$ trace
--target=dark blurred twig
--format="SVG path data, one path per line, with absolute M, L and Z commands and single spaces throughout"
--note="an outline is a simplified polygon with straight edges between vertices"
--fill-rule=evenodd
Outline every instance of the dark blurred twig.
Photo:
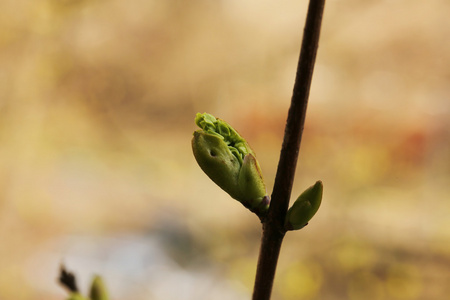
M 289 203 L 304 125 L 310 88 L 318 45 L 325 0 L 310 0 L 308 9 L 303 38 L 291 103 L 288 115 L 283 143 L 272 195 L 272 199 L 268 214 L 263 224 L 263 232 L 252 300 L 266 300 L 270 299 L 280 249 L 285 233 L 284 222 Z
M 66 288 L 71 292 L 75 293 L 78 292 L 78 288 L 76 282 L 76 278 L 74 274 L 66 270 L 64 265 L 62 263 L 60 269 L 60 274 L 58 279 L 60 284 Z

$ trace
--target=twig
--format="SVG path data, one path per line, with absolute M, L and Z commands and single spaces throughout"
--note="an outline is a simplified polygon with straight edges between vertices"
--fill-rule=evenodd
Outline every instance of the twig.
M 320 33 L 321 24 L 325 0 L 310 0 L 308 9 L 303 38 L 291 103 L 288 115 L 283 143 L 272 195 L 272 199 L 267 218 L 263 224 L 263 231 L 252 300 L 270 300 L 277 263 L 282 242 L 285 234 L 284 222 L 289 203 L 304 125 L 310 88 Z
M 60 274 L 58 280 L 60 284 L 66 288 L 71 292 L 75 293 L 78 292 L 78 289 L 75 275 L 71 272 L 67 271 L 64 265 L 62 263 L 60 269 Z

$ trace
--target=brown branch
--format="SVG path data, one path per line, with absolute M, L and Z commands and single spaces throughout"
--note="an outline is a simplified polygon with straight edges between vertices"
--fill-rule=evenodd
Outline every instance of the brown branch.
M 297 162 L 304 125 L 312 77 L 317 51 L 325 0 L 310 0 L 308 9 L 303 38 L 291 103 L 288 114 L 283 143 L 272 195 L 272 199 L 267 218 L 263 224 L 263 232 L 252 300 L 269 300 L 270 298 L 279 254 L 285 233 L 284 222 L 289 203 Z

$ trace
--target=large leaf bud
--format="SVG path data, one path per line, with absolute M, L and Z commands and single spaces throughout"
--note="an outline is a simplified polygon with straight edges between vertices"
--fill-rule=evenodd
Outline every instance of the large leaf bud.
M 201 168 L 213 181 L 233 198 L 237 200 L 261 217 L 267 210 L 269 206 L 269 198 L 266 194 L 266 190 L 259 164 L 254 153 L 248 144 L 228 123 L 209 114 L 205 113 L 202 114 L 198 113 L 195 118 L 195 122 L 201 129 L 194 132 L 194 136 L 192 140 L 192 147 L 195 158 Z

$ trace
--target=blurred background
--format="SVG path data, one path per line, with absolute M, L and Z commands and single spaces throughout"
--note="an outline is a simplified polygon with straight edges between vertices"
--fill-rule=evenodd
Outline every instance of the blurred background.
M 139 0 L 133 1 L 105 0 L 1 0 L 0 11 L 0 300 L 65 299 L 65 290 L 56 281 L 61 263 L 76 274 L 81 290 L 85 292 L 94 273 L 103 275 L 113 299 L 160 300 L 183 299 L 250 299 L 256 267 L 261 229 L 258 219 L 211 182 L 195 163 L 190 146 L 196 112 L 208 112 L 227 121 L 250 142 L 261 164 L 269 194 L 272 190 L 294 78 L 308 1 L 204 0 Z M 306 228 L 286 235 L 277 272 L 272 299 L 358 299 L 441 300 L 450 294 L 450 44 L 449 0 L 410 1 L 402 0 L 329 0 L 326 7 L 293 197 L 318 180 L 325 182 L 322 208 Z

